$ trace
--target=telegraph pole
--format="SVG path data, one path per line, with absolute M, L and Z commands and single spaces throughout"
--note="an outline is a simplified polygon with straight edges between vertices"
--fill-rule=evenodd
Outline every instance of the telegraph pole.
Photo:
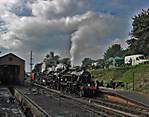
M 32 67 L 33 63 L 31 62 L 33 62 L 32 51 L 31 49 L 30 56 L 30 79 L 32 75 Z

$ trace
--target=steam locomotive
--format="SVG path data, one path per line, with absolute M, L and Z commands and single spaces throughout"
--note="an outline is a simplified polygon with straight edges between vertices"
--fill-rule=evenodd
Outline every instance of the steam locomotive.
M 52 89 L 58 90 L 64 93 L 71 94 L 79 95 L 80 97 L 84 96 L 87 97 L 91 97 L 96 96 L 97 92 L 97 87 L 96 87 L 91 75 L 84 67 L 82 70 L 77 70 L 72 68 L 68 68 L 60 71 L 50 71 L 49 73 L 43 72 L 39 72 L 33 71 L 31 77 L 32 82 L 34 82 L 43 85 L 47 86 Z

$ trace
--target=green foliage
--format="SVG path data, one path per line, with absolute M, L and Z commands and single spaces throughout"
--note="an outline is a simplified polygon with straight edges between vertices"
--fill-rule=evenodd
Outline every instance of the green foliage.
M 113 79 L 119 81 L 120 81 L 121 78 L 123 73 L 128 69 L 125 68 L 113 68 L 109 69 L 99 69 L 91 70 L 91 74 L 96 78 L 100 80 L 108 80 Z
M 129 52 L 127 53 L 132 54 L 141 53 L 145 55 L 149 55 L 149 8 L 148 10 L 144 11 L 146 10 L 142 10 L 142 12 L 136 16 L 133 17 L 132 20 L 133 18 L 133 22 L 132 24 L 133 28 L 131 32 L 132 38 L 129 40 L 127 40 L 128 45 L 130 46 L 128 48 Z
M 139 80 L 141 76 L 142 79 L 146 73 L 147 75 L 149 71 L 149 65 L 136 65 L 138 66 L 134 66 L 132 67 L 124 73 L 121 80 L 124 81 L 131 82 L 132 80 L 133 74 L 134 72 L 134 78 L 135 76 L 136 80 Z
M 104 59 L 106 60 L 110 58 L 111 57 L 116 57 L 117 56 L 122 57 L 123 53 L 122 49 L 120 44 L 115 44 L 113 45 L 107 49 L 107 50 L 104 54 Z
M 87 67 L 91 66 L 91 64 L 95 61 L 90 58 L 84 58 L 83 62 L 82 60 L 82 65 L 83 67 Z
M 129 84 L 129 89 L 132 90 L 132 86 L 133 78 L 134 76 L 135 86 L 134 84 L 135 91 L 140 91 L 138 92 L 144 93 L 149 95 L 149 91 L 148 93 L 149 87 L 149 66 L 148 64 L 146 65 L 141 65 L 125 67 L 114 69 L 116 68 L 108 69 L 101 69 L 91 70 L 92 75 L 96 78 L 100 80 L 108 81 L 109 80 L 113 78 L 114 78 L 116 82 L 117 81 L 128 82 Z

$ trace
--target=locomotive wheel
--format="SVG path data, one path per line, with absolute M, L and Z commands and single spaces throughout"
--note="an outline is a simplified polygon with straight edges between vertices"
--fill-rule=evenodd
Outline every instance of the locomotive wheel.
M 79 92 L 79 96 L 82 97 L 83 97 L 85 93 L 84 90 L 82 90 Z

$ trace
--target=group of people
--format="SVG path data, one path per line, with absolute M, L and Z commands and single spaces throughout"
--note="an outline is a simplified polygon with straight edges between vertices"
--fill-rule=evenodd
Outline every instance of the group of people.
M 97 80 L 96 81 L 96 86 L 99 87 L 99 86 L 102 87 L 112 88 L 115 89 L 117 87 L 126 87 L 128 90 L 128 83 L 124 82 L 114 82 L 114 80 L 112 79 L 110 80 L 105 83 L 104 82 L 102 79 L 100 82 Z
M 102 79 L 100 82 L 97 80 L 96 81 L 96 87 L 99 88 L 99 86 L 103 87 L 104 85 L 104 83 Z

